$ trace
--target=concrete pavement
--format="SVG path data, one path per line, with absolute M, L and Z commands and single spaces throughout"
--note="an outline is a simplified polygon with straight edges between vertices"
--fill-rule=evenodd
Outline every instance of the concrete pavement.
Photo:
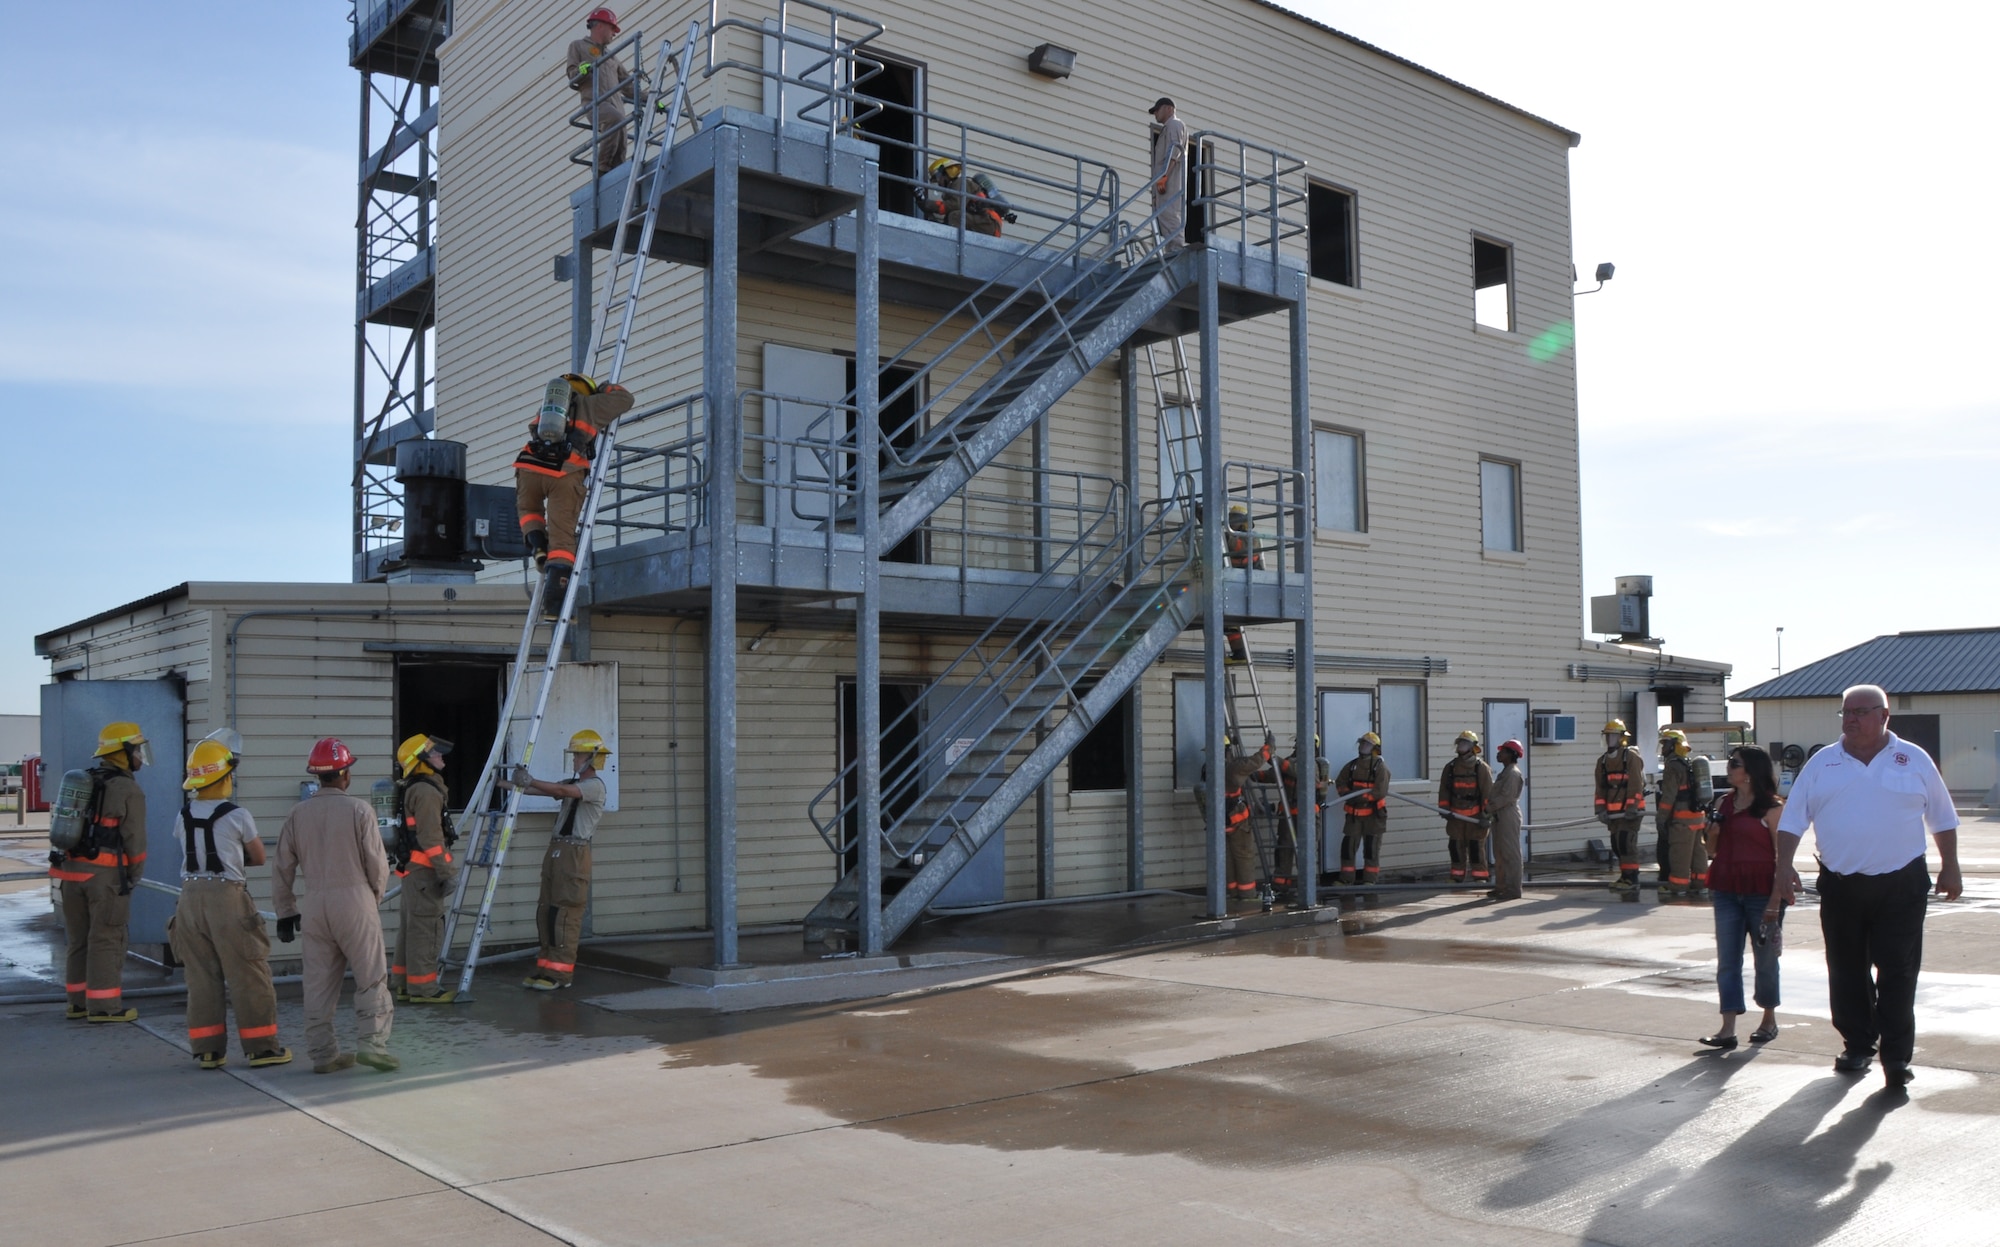
M 0 1008 L 0 1241 L 31 1243 L 377 1243 L 390 1236 L 439 1243 L 1196 1243 L 1265 1235 L 1278 1241 L 1411 1244 L 1986 1244 L 2000 1239 L 1995 1112 L 2000 1109 L 2000 822 L 1968 823 L 1972 897 L 1931 911 L 1915 1082 L 1906 1099 L 1828 1068 L 1840 1043 L 1825 1021 L 1823 965 L 1810 906 L 1788 922 L 1781 1037 L 1768 1048 L 1713 1055 L 1691 1041 L 1715 1026 L 1712 938 L 1707 908 L 1569 890 L 1501 906 L 1443 894 L 1356 904 L 1325 920 L 1216 940 L 1111 950 L 930 992 L 729 1014 L 635 1009 L 658 985 L 597 968 L 572 991 L 540 996 L 512 988 L 519 967 L 492 967 L 473 1005 L 398 1011 L 393 1043 L 402 1071 L 314 1076 L 306 1065 L 201 1073 L 187 1054 L 176 1001 L 145 1000 L 137 1027 L 84 1027 L 47 1006 Z M 296 993 L 280 1007 L 285 1041 L 300 1047 Z M 35 896 L 0 897 L 18 927 Z

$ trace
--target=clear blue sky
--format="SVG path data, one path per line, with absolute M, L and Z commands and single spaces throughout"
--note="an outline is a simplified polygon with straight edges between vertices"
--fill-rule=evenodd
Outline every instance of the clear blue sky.
M 2000 5 L 1917 3 L 1884 9 L 1784 3 L 1635 6 L 1556 0 L 1528 9 L 1464 0 L 1327 0 L 1302 5 L 1312 16 L 1584 133 L 1573 159 L 1577 266 L 1620 265 L 1610 289 L 1578 302 L 1584 484 L 1585 596 L 1629 572 L 1656 576 L 1655 628 L 1676 651 L 1735 662 L 1740 687 L 1769 672 L 1774 627 L 1784 625 L 1788 668 L 1890 630 L 2000 623 L 1986 492 L 2000 465 L 2000 251 L 1990 238 L 2000 144 L 1987 59 L 2000 41 Z M 47 666 L 30 651 L 34 633 L 189 579 L 344 580 L 349 452 L 356 77 L 345 65 L 346 4 L 99 3 L 74 11 L 0 0 L 0 39 L 20 50 L 0 84 L 6 178 L 0 180 L 0 397 L 19 542 L 11 586 L 0 598 L 0 712 L 33 712 Z

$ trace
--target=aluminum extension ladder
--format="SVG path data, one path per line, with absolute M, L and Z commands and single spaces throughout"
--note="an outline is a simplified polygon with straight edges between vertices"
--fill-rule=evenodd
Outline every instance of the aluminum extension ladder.
M 474 920 L 459 976 L 456 1000 L 468 1000 L 482 945 L 491 930 L 491 911 L 518 817 L 523 790 L 509 787 L 505 802 L 494 808 L 495 782 L 504 766 L 509 728 L 517 722 L 521 693 L 531 674 L 540 678 L 524 733 L 520 765 L 531 764 L 591 551 L 592 535 L 620 421 L 614 421 L 600 434 L 578 527 L 575 565 L 560 609 L 554 618 L 540 666 L 531 665 L 535 641 L 543 621 L 542 598 L 547 578 L 537 578 L 507 686 L 495 739 L 466 810 L 473 828 L 445 922 L 442 948 L 448 960 L 462 919 Z M 670 99 L 662 98 L 672 39 L 661 42 L 651 89 L 642 101 L 610 259 L 603 304 L 594 323 L 583 366 L 609 386 L 620 379 L 638 306 L 665 181 L 665 171 L 686 102 L 688 82 L 701 23 L 691 20 L 684 43 L 673 63 L 675 71 Z M 651 147 L 657 152 L 629 275 L 625 248 L 635 193 Z M 606 341 L 622 275 L 626 278 L 615 336 Z M 602 375 L 594 371 L 608 349 L 611 357 Z M 664 128 L 655 134 L 652 119 L 663 112 Z M 481 877 L 475 900 L 471 900 L 475 872 Z
M 1299 859 L 1298 832 L 1285 797 L 1280 760 L 1256 673 L 1255 658 L 1241 627 L 1225 628 L 1225 717 L 1230 738 L 1240 748 L 1268 749 L 1267 771 L 1255 773 L 1246 783 L 1246 796 L 1250 803 L 1252 833 L 1259 852 L 1264 907 L 1269 910 L 1274 896 L 1275 859 L 1280 848 L 1289 845 L 1295 872 Z M 1240 669 L 1244 676 L 1240 683 L 1236 672 Z M 1268 780 L 1256 777 L 1268 773 Z

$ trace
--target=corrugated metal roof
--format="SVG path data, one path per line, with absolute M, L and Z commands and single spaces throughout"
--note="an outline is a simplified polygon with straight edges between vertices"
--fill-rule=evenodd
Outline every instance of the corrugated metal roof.
M 1877 684 L 1892 694 L 2000 692 L 2000 627 L 1964 630 L 1907 632 L 1882 636 L 1729 696 L 1731 700 L 1747 700 L 1836 697 L 1855 684 Z

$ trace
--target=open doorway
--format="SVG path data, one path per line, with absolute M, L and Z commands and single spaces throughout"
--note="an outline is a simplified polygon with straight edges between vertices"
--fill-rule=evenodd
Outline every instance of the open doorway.
M 871 50 L 859 69 L 864 75 L 879 65 L 880 69 L 857 84 L 855 93 L 879 101 L 882 107 L 858 121 L 856 128 L 879 148 L 879 211 L 909 216 L 919 215 L 914 183 L 919 180 L 918 156 L 921 146 L 921 121 L 916 112 L 922 108 L 923 67 L 920 63 L 891 58 Z
M 881 750 L 883 773 L 881 804 L 884 821 L 901 816 L 913 806 L 917 797 L 916 747 L 919 733 L 919 715 L 904 716 L 923 691 L 922 684 L 884 681 L 880 684 Z M 858 758 L 858 688 L 853 680 L 841 680 L 839 688 L 839 762 L 845 777 L 842 790 L 843 805 L 850 807 L 844 828 L 845 840 L 851 846 L 858 846 L 858 811 L 852 808 L 859 794 L 858 771 L 847 771 Z M 842 857 L 840 869 L 843 875 L 855 867 L 858 849 L 851 847 Z
M 450 740 L 454 746 L 445 769 L 449 808 L 463 811 L 470 798 L 498 730 L 503 688 L 504 660 L 403 656 L 396 661 L 393 736 L 390 746 L 420 732 Z
M 907 450 L 915 446 L 922 430 L 918 415 L 922 384 L 903 389 L 916 376 L 913 369 L 891 368 L 883 371 L 879 379 L 879 395 L 882 400 L 878 412 L 878 422 L 890 445 L 900 450 Z M 918 564 L 928 561 L 926 534 L 921 526 L 890 550 L 883 552 L 883 561 Z M 847 361 L 846 385 L 849 393 L 853 392 L 858 380 L 854 360 Z M 882 467 L 888 467 L 885 454 Z

